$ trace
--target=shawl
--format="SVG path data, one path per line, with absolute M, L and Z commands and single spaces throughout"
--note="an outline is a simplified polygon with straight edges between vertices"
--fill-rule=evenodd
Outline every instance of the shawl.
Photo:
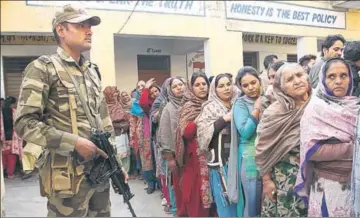
M 301 108 L 296 108 L 295 100 L 282 91 L 280 87 L 282 76 L 282 71 L 278 70 L 275 75 L 273 87 L 273 93 L 276 101 L 267 108 L 262 115 L 257 130 L 257 136 L 255 144 L 256 151 L 255 152 L 255 160 L 260 172 L 261 176 L 269 172 L 275 164 L 283 158 L 287 153 L 300 144 L 300 120 L 303 114 L 305 108 L 310 99 L 311 89 L 309 83 L 309 97 L 306 103 Z M 289 65 L 290 64 L 284 64 L 282 68 Z
M 125 111 L 125 112 L 129 113 L 131 109 L 132 104 L 131 102 L 131 98 L 128 99 L 130 99 L 130 100 L 126 102 L 124 98 L 122 97 L 123 93 L 125 93 L 130 97 L 130 96 L 126 91 L 122 91 L 120 94 L 119 99 L 119 101 L 123 107 L 123 108 Z
M 172 91 L 170 86 L 171 85 L 167 86 L 167 90 L 168 98 L 169 102 L 174 105 L 176 109 L 179 109 L 180 106 L 183 98 L 183 96 L 180 97 L 176 97 Z M 182 82 L 184 82 L 182 78 L 177 77 L 173 77 L 172 80 L 177 79 L 178 79 Z M 168 83 L 170 84 L 170 82 Z
M 354 148 L 353 157 L 352 173 L 351 184 L 351 199 L 352 207 L 354 211 L 353 215 L 357 217 L 360 217 L 360 120 L 358 117 L 357 126 L 357 136 Z
M 159 129 L 160 143 L 162 148 L 162 152 L 174 152 L 175 150 L 176 138 L 175 140 L 176 135 L 176 131 L 178 124 L 178 117 L 180 105 L 182 101 L 183 97 L 183 95 L 180 97 L 176 97 L 172 91 L 170 84 L 167 88 L 168 97 L 169 101 L 166 105 L 162 114 L 161 113 L 160 125 Z M 174 79 L 179 79 L 183 82 L 180 78 L 176 77 L 171 78 Z
M 112 121 L 112 122 L 119 121 L 128 121 L 129 119 L 128 113 L 126 113 L 121 104 L 118 100 L 115 94 L 117 92 L 118 92 L 117 88 L 114 86 L 109 86 L 104 89 L 104 94 L 108 108 L 110 117 Z
M 159 111 L 158 117 L 158 121 L 161 115 L 160 112 L 161 107 L 164 107 L 168 101 L 168 92 L 167 92 L 169 84 L 170 84 L 171 78 L 169 78 L 165 80 L 161 88 L 161 91 L 159 96 L 157 97 L 153 103 L 150 111 L 150 115 L 151 121 L 156 123 L 158 122 L 153 119 L 155 114 Z
M 238 158 L 239 140 L 239 134 L 235 124 L 234 119 L 232 119 L 231 124 L 231 143 L 229 160 L 228 175 L 228 180 L 227 184 L 228 188 L 228 194 L 229 200 L 233 203 L 238 203 L 239 193 L 239 187 L 240 171 L 238 162 L 239 156 Z M 238 100 L 244 101 L 249 103 L 250 104 L 254 105 L 255 101 L 245 95 L 243 96 L 238 98 Z M 234 113 L 231 114 L 234 116 Z
M 164 82 L 161 88 L 160 94 L 155 100 L 152 105 L 150 112 L 150 117 L 151 131 L 155 131 L 150 134 L 155 137 L 152 140 L 152 145 L 155 152 L 156 165 L 156 174 L 160 176 L 162 176 L 166 174 L 166 170 L 165 170 L 162 157 L 158 153 L 158 138 L 159 140 L 158 131 L 158 126 L 162 111 L 162 109 L 167 102 L 168 102 L 167 85 L 168 87 L 171 79 L 172 78 L 167 78 Z M 158 111 L 158 115 L 156 119 L 155 120 L 155 115 Z
M 326 74 L 324 64 L 319 74 L 319 82 L 314 95 L 311 99 L 302 117 L 300 125 L 301 130 L 300 165 L 300 170 L 297 179 L 295 189 L 296 194 L 302 198 L 307 205 L 310 188 L 310 184 L 313 180 L 312 176 L 314 171 L 314 164 L 310 159 L 319 147 L 324 144 L 324 141 L 331 139 L 335 137 L 339 143 L 354 143 L 356 136 L 356 124 L 359 113 L 359 99 L 351 96 L 352 92 L 352 82 L 350 83 L 346 97 L 337 97 L 326 87 L 325 82 Z M 351 72 L 350 73 L 351 81 L 352 81 L 352 77 Z M 321 164 L 327 164 L 325 161 Z
M 214 125 L 215 121 L 226 114 L 230 112 L 231 109 L 227 108 L 222 102 L 220 98 L 217 96 L 216 91 L 215 83 L 216 79 L 219 75 L 217 75 L 212 81 L 210 85 L 209 96 L 208 100 L 202 105 L 202 109 L 200 115 L 196 118 L 197 128 L 197 138 L 199 146 L 200 153 L 208 153 L 208 147 L 213 137 L 214 129 Z M 239 93 L 237 88 L 233 84 L 233 95 L 231 101 L 233 104 Z
M 197 118 L 201 111 L 201 107 L 204 102 L 205 102 L 207 98 L 206 96 L 206 99 L 201 99 L 197 97 L 196 96 L 193 91 L 192 87 L 190 83 L 188 83 L 186 88 L 184 92 L 183 99 L 181 105 L 182 105 L 179 111 L 179 125 L 176 131 L 176 145 L 175 154 L 177 162 L 178 163 L 180 167 L 184 165 L 184 161 L 183 156 L 184 158 L 185 147 L 183 137 L 184 131 L 186 127 L 189 122 L 192 122 Z
M 137 89 L 136 91 L 136 97 L 133 103 L 132 104 L 131 110 L 130 113 L 135 116 L 140 117 L 144 117 L 144 113 L 139 103 L 139 101 L 141 94 Z

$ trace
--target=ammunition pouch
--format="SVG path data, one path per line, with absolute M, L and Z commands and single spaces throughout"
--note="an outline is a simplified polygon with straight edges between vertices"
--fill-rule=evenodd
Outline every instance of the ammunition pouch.
M 39 158 L 36 164 L 39 170 L 40 184 L 40 190 L 41 196 L 45 197 L 49 197 L 55 194 L 56 195 L 61 198 L 70 198 L 77 194 L 79 190 L 80 185 L 84 177 L 83 167 L 81 165 L 76 167 L 74 166 L 73 159 L 73 154 L 72 152 L 66 155 L 62 153 L 45 149 Z

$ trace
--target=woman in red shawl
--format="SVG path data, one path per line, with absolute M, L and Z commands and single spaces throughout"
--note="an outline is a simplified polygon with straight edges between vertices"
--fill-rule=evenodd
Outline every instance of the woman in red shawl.
M 104 94 L 107 104 L 109 112 L 110 118 L 112 121 L 116 137 L 115 138 L 116 142 L 117 154 L 121 159 L 124 169 L 129 173 L 130 163 L 130 157 L 129 134 L 128 136 L 129 128 L 129 115 L 124 109 L 119 101 L 118 102 L 120 93 L 116 86 L 109 86 L 104 89 Z
M 150 110 L 154 101 L 160 94 L 160 88 L 155 85 L 155 81 L 153 78 L 146 82 L 145 86 L 142 90 L 139 101 L 139 104 L 144 113 L 143 122 L 143 135 L 144 139 L 143 142 L 143 146 L 139 147 L 140 154 L 142 163 L 142 170 L 144 178 L 147 184 L 147 193 L 150 194 L 154 192 L 157 184 L 158 183 L 155 174 L 155 165 L 154 152 L 151 145 L 151 129 L 150 114 Z
M 209 216 L 209 209 L 212 202 L 210 192 L 210 186 L 209 181 L 208 168 L 205 156 L 199 154 L 199 147 L 197 141 L 197 124 L 193 121 L 197 118 L 201 111 L 202 104 L 207 100 L 209 88 L 209 81 L 205 74 L 200 72 L 197 72 L 192 75 L 188 89 L 185 91 L 179 115 L 179 126 L 176 133 L 176 151 L 175 155 L 176 163 L 180 168 L 174 171 L 174 187 L 178 216 L 203 217 Z

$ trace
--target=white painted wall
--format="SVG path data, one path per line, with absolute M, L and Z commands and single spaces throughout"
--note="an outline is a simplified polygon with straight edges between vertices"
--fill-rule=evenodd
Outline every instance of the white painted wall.
M 189 51 L 188 58 L 194 56 L 190 53 L 194 50 L 198 50 L 199 45 L 204 44 L 201 41 L 176 39 L 142 38 L 137 37 L 135 38 L 114 36 L 114 39 L 116 83 L 119 89 L 129 91 L 135 88 L 138 78 L 137 59 L 137 55 L 153 55 L 147 52 L 147 48 L 160 49 L 162 53 L 152 54 L 155 55 L 170 55 L 171 64 L 171 76 L 181 76 L 186 77 L 186 53 Z M 189 76 L 191 76 L 191 72 L 189 70 Z
M 279 60 L 287 60 L 287 54 L 297 54 L 297 48 L 296 46 L 286 45 L 280 45 L 262 44 L 248 43 L 244 43 L 243 46 L 243 50 L 244 52 L 248 51 L 259 52 L 258 60 L 258 64 L 260 71 L 260 72 L 265 69 L 264 68 L 263 63 L 264 59 L 267 55 L 274 54 L 278 56 Z

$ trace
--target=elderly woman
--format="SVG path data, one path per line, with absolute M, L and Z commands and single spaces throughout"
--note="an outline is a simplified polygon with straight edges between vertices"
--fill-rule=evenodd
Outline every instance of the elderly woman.
M 210 179 L 211 191 L 215 201 L 217 212 L 220 217 L 229 216 L 236 216 L 236 204 L 231 203 L 227 195 L 227 177 L 228 161 L 230 149 L 231 135 L 231 124 L 232 116 L 231 111 L 233 103 L 237 97 L 237 92 L 230 77 L 226 74 L 218 74 L 213 80 L 210 86 L 209 97 L 208 101 L 204 103 L 200 114 L 196 120 L 197 126 L 197 135 L 200 154 L 211 154 L 211 158 L 208 162 Z
M 211 204 L 210 187 L 208 177 L 208 169 L 205 155 L 199 155 L 199 149 L 196 136 L 197 130 L 195 120 L 198 116 L 200 114 L 202 105 L 208 98 L 209 82 L 205 74 L 201 72 L 195 72 L 192 76 L 185 92 L 181 107 L 179 111 L 179 125 L 176 134 L 176 147 L 175 156 L 178 169 L 174 171 L 174 189 L 178 213 L 178 216 L 203 217 L 209 216 L 209 209 Z
M 232 145 L 230 149 L 229 174 L 228 190 L 231 202 L 237 203 L 237 216 L 242 217 L 253 217 L 260 216 L 261 186 L 261 178 L 259 175 L 255 162 L 255 149 L 256 129 L 258 124 L 260 113 L 260 96 L 262 91 L 260 78 L 258 76 L 258 72 L 253 68 L 248 66 L 240 69 L 236 78 L 236 84 L 241 90 L 243 94 L 236 101 L 233 107 L 233 112 Z
M 161 154 L 167 163 L 167 167 L 171 169 L 176 166 L 174 156 L 175 158 L 175 139 L 176 131 L 178 124 L 178 117 L 179 113 L 178 111 L 183 97 L 183 93 L 185 85 L 181 78 L 173 77 L 170 81 L 167 92 L 169 101 L 166 105 L 162 112 L 160 120 L 159 135 L 159 143 L 161 150 Z M 176 215 L 176 205 L 172 183 L 172 179 L 169 180 L 170 184 L 168 184 L 170 197 L 170 204 L 172 214 Z
M 302 216 L 306 216 L 306 210 L 304 202 L 293 192 L 297 174 L 299 170 L 300 150 L 300 120 L 303 114 L 305 108 L 310 98 L 311 91 L 306 71 L 298 64 L 289 64 L 285 63 L 276 73 L 273 85 L 273 90 L 276 101 L 265 110 L 258 125 L 256 144 L 255 160 L 263 181 L 263 193 L 262 216 L 269 217 L 277 217 L 288 216 L 293 217 Z
M 359 205 L 355 208 L 353 208 L 350 200 L 351 194 L 350 186 L 354 145 L 356 140 L 357 120 L 359 113 L 359 99 L 356 97 L 351 97 L 353 88 L 353 80 L 349 65 L 342 58 L 334 58 L 326 61 L 321 70 L 319 77 L 319 82 L 315 94 L 306 108 L 303 116 L 301 120 L 301 171 L 298 178 L 298 184 L 295 190 L 299 196 L 303 197 L 308 205 L 308 215 L 312 217 L 348 217 L 352 216 L 351 209 L 360 210 Z

